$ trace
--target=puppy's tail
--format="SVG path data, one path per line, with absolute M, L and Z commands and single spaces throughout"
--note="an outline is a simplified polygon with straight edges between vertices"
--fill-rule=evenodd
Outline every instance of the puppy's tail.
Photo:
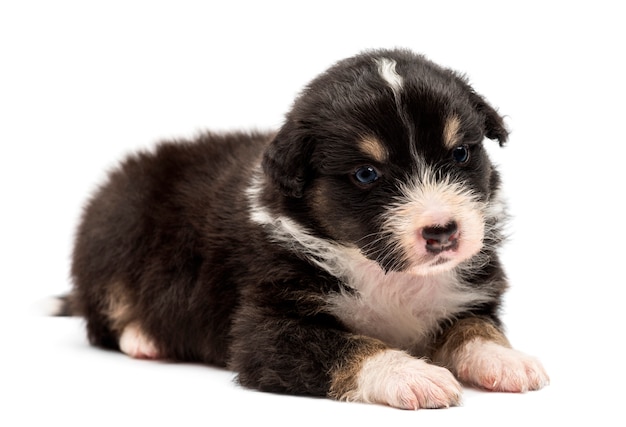
M 42 314 L 50 316 L 78 316 L 79 314 L 76 309 L 73 303 L 73 295 L 70 293 L 62 295 L 48 298 L 40 304 Z

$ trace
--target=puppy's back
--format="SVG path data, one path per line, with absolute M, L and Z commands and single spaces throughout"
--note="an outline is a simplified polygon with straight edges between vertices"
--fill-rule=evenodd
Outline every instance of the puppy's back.
M 202 311 L 188 310 L 195 300 L 211 301 L 216 299 L 198 292 L 217 292 L 222 300 L 219 305 L 235 303 L 227 300 L 230 294 L 216 291 L 209 286 L 200 291 L 197 284 L 201 276 L 209 276 L 205 270 L 207 259 L 222 257 L 227 254 L 212 254 L 211 242 L 224 240 L 227 227 L 222 221 L 235 220 L 245 214 L 246 206 L 241 194 L 271 135 L 262 133 L 206 134 L 192 141 L 161 142 L 153 152 L 141 152 L 130 156 L 116 168 L 87 204 L 76 236 L 71 271 L 75 289 L 70 299 L 72 310 L 86 318 L 89 340 L 96 345 L 117 349 L 119 336 L 125 326 L 141 319 L 143 329 L 159 343 L 169 343 L 167 348 L 160 348 L 160 353 L 170 357 L 205 360 L 223 364 L 222 356 L 217 349 L 225 346 L 213 345 L 211 349 L 189 349 L 185 343 L 202 341 L 193 336 L 203 329 L 204 334 L 213 334 L 213 344 L 225 341 L 225 330 L 230 317 L 219 309 L 205 311 L 211 318 L 201 317 Z M 211 277 L 219 279 L 219 271 L 212 267 Z

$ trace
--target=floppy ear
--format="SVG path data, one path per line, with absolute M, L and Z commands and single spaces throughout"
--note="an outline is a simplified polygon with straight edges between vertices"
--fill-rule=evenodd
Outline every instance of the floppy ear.
M 298 198 L 302 197 L 307 178 L 310 171 L 308 166 L 313 144 L 303 131 L 297 129 L 293 122 L 288 121 L 283 126 L 265 151 L 262 164 L 264 172 L 278 187 L 283 195 L 289 197 Z
M 498 141 L 500 146 L 504 145 L 508 139 L 509 133 L 505 126 L 503 118 L 499 114 L 491 105 L 489 105 L 485 99 L 470 89 L 470 96 L 471 100 L 478 112 L 482 114 L 484 118 L 485 135 L 490 139 Z

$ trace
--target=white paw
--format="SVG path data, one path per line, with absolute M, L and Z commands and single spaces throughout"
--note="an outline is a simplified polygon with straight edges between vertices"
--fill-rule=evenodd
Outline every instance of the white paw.
M 383 404 L 402 409 L 439 408 L 449 407 L 459 404 L 462 391 L 461 387 L 450 371 L 410 356 L 404 352 L 395 350 L 387 350 L 371 357 L 365 361 L 358 375 L 357 388 L 343 397 L 348 400 Z
M 525 392 L 531 390 L 538 390 L 549 383 L 549 378 L 540 362 L 536 359 L 521 352 L 487 341 L 475 340 L 466 344 L 457 357 L 455 362 L 457 375 L 461 381 L 490 390 L 508 392 Z
M 131 323 L 124 328 L 119 340 L 119 346 L 122 352 L 134 358 L 143 359 L 157 359 L 159 355 L 157 348 L 153 341 L 143 333 L 140 327 L 136 323 Z

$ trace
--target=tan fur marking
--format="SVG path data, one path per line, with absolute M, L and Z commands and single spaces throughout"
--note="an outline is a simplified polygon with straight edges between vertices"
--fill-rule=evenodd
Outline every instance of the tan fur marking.
M 355 337 L 343 351 L 343 357 L 341 363 L 334 368 L 331 373 L 331 386 L 328 395 L 332 398 L 339 400 L 344 399 L 346 395 L 357 388 L 358 375 L 362 368 L 364 362 L 370 357 L 385 350 L 386 346 L 381 342 L 377 340 L 364 337 Z
M 337 203 L 333 198 L 336 197 L 334 183 L 327 178 L 321 177 L 314 182 L 311 188 L 313 196 L 312 200 L 311 209 L 315 213 L 315 217 L 319 219 L 319 223 L 328 234 L 338 240 L 350 240 L 352 236 L 359 232 L 359 226 L 356 222 L 346 221 L 337 221 L 337 212 L 331 208 Z
M 460 119 L 456 116 L 452 116 L 446 120 L 444 127 L 443 134 L 443 139 L 445 147 L 451 149 L 458 145 L 459 141 L 459 132 L 461 124 Z
M 132 305 L 130 301 L 129 292 L 121 281 L 110 284 L 108 296 L 105 307 L 105 313 L 111 324 L 111 328 L 119 334 L 129 322 L 131 317 L 131 311 Z
M 498 344 L 504 347 L 510 348 L 511 346 L 508 340 L 500 330 L 486 319 L 480 318 L 467 318 L 458 321 L 449 329 L 440 342 L 442 343 L 440 347 L 433 352 L 432 358 L 435 363 L 453 369 L 453 362 L 458 351 L 462 350 L 465 344 L 478 338 Z
M 389 156 L 388 152 L 385 146 L 376 138 L 372 136 L 366 136 L 359 141 L 359 147 L 362 152 L 378 162 L 383 163 L 387 161 Z

